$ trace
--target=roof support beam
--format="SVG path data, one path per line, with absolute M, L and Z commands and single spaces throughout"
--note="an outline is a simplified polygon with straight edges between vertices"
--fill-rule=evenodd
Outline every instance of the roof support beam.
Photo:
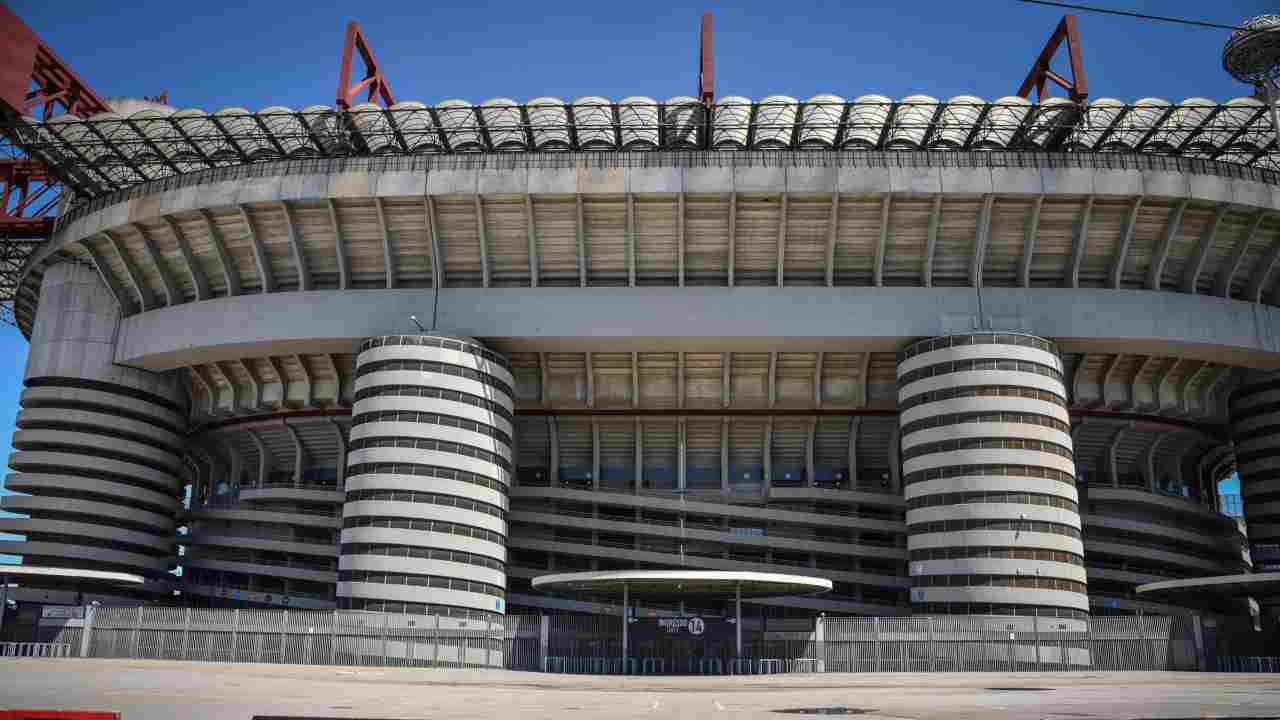
M 825 260 L 825 277 L 827 287 L 834 287 L 834 263 L 835 249 L 838 236 L 839 222 L 840 192 L 833 192 L 832 197 L 828 226 Z
M 205 388 L 209 398 L 208 407 L 208 414 L 211 418 L 217 414 L 218 400 L 217 396 L 218 392 L 217 386 L 201 365 L 193 365 L 189 367 L 189 371 L 194 379 Z
M 1269 277 L 1280 256 L 1280 235 L 1271 243 L 1271 245 L 1255 267 L 1245 291 L 1245 300 L 1261 304 L 1263 291 Z
M 823 375 L 825 356 L 824 351 L 819 351 L 816 358 L 813 382 L 814 392 L 814 404 L 815 408 L 821 408 L 823 400 Z
M 1229 208 L 1229 204 L 1224 203 L 1219 206 L 1209 223 L 1204 227 L 1193 255 L 1186 265 L 1182 282 L 1182 291 L 1194 294 L 1198 291 L 1198 279 L 1202 271 L 1210 250 L 1216 241 L 1216 234 L 1226 213 Z
M 1232 368 L 1228 366 L 1224 366 L 1219 368 L 1212 380 L 1204 384 L 1201 396 L 1201 406 L 1205 417 L 1212 418 L 1217 416 L 1217 407 L 1215 407 L 1215 399 L 1217 395 L 1218 389 L 1232 374 Z
M 1039 221 L 1044 198 L 1044 195 L 1038 195 L 1034 200 L 1028 215 L 1025 231 L 1023 252 L 1020 260 L 1018 277 L 1020 287 L 1030 287 L 1030 280 L 1031 270 L 1038 234 Z
M 278 359 L 273 356 L 267 356 L 266 360 L 271 367 L 277 383 L 280 385 L 280 392 L 279 401 L 275 407 L 284 407 L 286 401 L 288 397 L 288 379 L 284 372 Z
M 529 266 L 531 287 L 536 288 L 539 282 L 539 259 L 537 243 L 537 235 L 535 223 L 535 215 L 531 195 L 526 195 L 525 200 L 526 228 L 527 228 L 528 244 Z
M 292 476 L 292 480 L 294 487 L 302 487 L 303 474 L 306 462 L 306 453 L 299 434 L 294 426 L 286 421 L 281 424 L 291 439 L 294 447 L 294 462 Z
M 1088 238 L 1088 233 L 1094 201 L 1094 196 L 1089 194 L 1078 216 L 1073 244 L 1072 262 L 1066 284 L 1069 288 L 1079 288 L 1079 280 L 1080 270 L 1087 252 Z
M 242 407 L 240 399 L 240 394 L 235 374 L 225 365 L 220 362 L 214 362 L 209 364 L 226 383 L 230 390 L 231 397 L 230 408 L 231 413 L 234 414 Z
M 331 416 L 330 421 L 332 425 L 334 439 L 337 449 L 336 475 L 337 487 L 342 488 L 345 483 L 345 475 L 347 462 L 348 448 L 347 438 L 341 425 Z M 514 483 L 514 473 L 512 477 Z
M 107 239 L 117 257 L 125 269 L 126 274 L 138 297 L 143 312 L 159 307 L 159 302 L 143 279 L 142 275 L 132 257 L 128 252 L 120 238 L 109 231 L 103 231 L 102 235 Z
M 184 299 L 176 284 L 173 276 L 164 257 L 160 252 L 149 232 L 139 223 L 132 223 L 133 229 L 139 234 L 144 248 L 156 269 L 161 281 L 165 297 L 165 305 L 169 306 L 180 304 Z
M 639 406 L 639 395 L 640 389 L 638 352 L 633 351 L 631 354 L 631 402 L 633 408 Z
M 487 240 L 487 231 L 483 203 L 479 195 L 475 195 L 474 200 L 475 217 L 481 264 L 482 282 L 482 287 L 488 288 L 490 283 L 490 276 Z
M 335 245 L 334 249 L 338 267 L 339 277 L 339 289 L 348 289 L 351 285 L 349 263 L 346 251 L 346 245 L 340 223 L 336 203 L 332 198 L 326 202 L 334 235 Z
M 889 225 L 891 206 L 891 195 L 885 194 L 882 203 L 878 241 L 874 258 L 873 275 L 873 284 L 878 287 L 883 286 L 883 271 L 889 232 Z
M 161 219 L 174 237 L 195 290 L 196 300 L 205 300 L 212 297 L 208 281 L 203 269 L 195 257 L 190 244 L 177 222 L 167 215 L 162 215 Z
M 1128 430 L 1132 427 L 1132 423 L 1128 423 L 1117 429 L 1117 430 L 1108 446 L 1106 453 L 1106 458 L 1111 484 L 1114 488 L 1119 486 L 1118 449 L 1121 441 Z
M 427 222 L 428 241 L 430 246 L 432 269 L 432 287 L 438 291 L 444 287 L 444 268 L 440 238 L 438 229 L 436 208 L 431 195 L 425 195 L 424 204 Z
M 849 427 L 848 460 L 849 467 L 847 479 L 849 488 L 856 488 L 858 471 L 858 453 L 857 451 L 859 430 L 862 417 L 856 415 L 851 418 Z
M 784 192 L 781 196 L 779 211 L 779 218 L 776 253 L 777 257 L 776 270 L 776 287 L 784 287 L 785 265 L 785 251 L 788 217 L 788 195 Z
M 861 394 L 858 405 L 860 407 L 866 407 L 869 403 L 870 374 L 871 356 L 871 352 L 863 352 L 859 362 L 859 371 L 861 375 L 860 381 Z
M 241 294 L 241 282 L 238 271 L 226 248 L 221 233 L 208 210 L 202 209 L 198 211 L 204 222 L 210 237 L 210 241 L 214 248 L 225 279 L 228 296 L 237 296 Z
M 722 406 L 726 408 L 730 406 L 732 399 L 731 387 L 732 371 L 732 352 L 724 352 L 722 355 Z
M 685 223 L 686 209 L 686 194 L 682 192 L 677 195 L 676 228 L 677 254 L 677 287 L 685 287 L 685 263 L 686 227 Z
M 1188 390 L 1206 369 L 1210 367 L 1210 363 L 1202 362 L 1195 369 L 1184 372 L 1176 390 L 1175 404 L 1173 409 L 1184 414 L 1189 414 L 1190 410 L 1187 400 Z
M 735 287 L 736 245 L 736 193 L 731 192 L 729 196 L 728 223 L 728 250 L 727 254 L 728 260 L 727 283 L 729 287 Z
M 1129 400 L 1127 404 L 1121 406 L 1121 409 L 1136 408 L 1140 407 L 1138 400 L 1138 388 L 1142 378 L 1150 368 L 1157 358 L 1150 355 L 1146 356 L 1135 372 L 1129 384 Z
M 385 287 L 390 289 L 395 287 L 395 262 L 390 233 L 383 198 L 375 196 L 374 201 L 379 229 L 382 241 L 382 248 L 384 257 L 385 279 Z
M 685 385 L 686 381 L 685 370 L 685 355 L 683 351 L 677 351 L 677 382 L 678 408 L 683 408 L 685 404 Z
M 275 291 L 275 283 L 269 259 L 266 254 L 263 244 L 255 228 L 245 205 L 237 205 L 238 210 L 245 227 L 247 236 L 250 242 L 261 281 L 260 293 L 269 293 Z
M 1149 445 L 1145 454 L 1144 461 L 1148 490 L 1153 493 L 1156 491 L 1157 482 L 1156 473 L 1156 456 L 1159 448 L 1163 441 L 1173 434 L 1173 431 L 1166 431 L 1156 435 Z
M 984 197 L 983 205 L 980 212 L 970 271 L 970 281 L 972 286 L 976 288 L 982 287 L 982 277 L 985 254 L 989 240 L 994 199 L 994 194 L 989 194 Z M 940 201 L 940 196 L 935 200 L 935 204 Z M 931 228 L 934 223 L 933 217 L 931 217 Z M 936 243 L 936 228 L 934 231 Z
M 294 358 L 298 365 L 303 376 L 304 387 L 303 390 L 303 407 L 308 408 L 315 406 L 314 384 L 314 379 L 312 374 L 306 363 L 301 355 L 293 355 Z
M 932 279 L 933 265 L 941 219 L 942 203 L 942 195 L 934 197 L 927 232 L 927 236 L 922 273 L 922 279 L 925 287 L 932 287 Z M 978 252 L 975 247 L 975 256 Z
M 625 193 L 625 227 L 627 262 L 628 287 L 636 287 L 637 250 L 635 209 L 634 204 L 634 195 L 630 193 Z
M 638 492 L 643 486 L 644 449 L 643 438 L 643 423 L 638 416 L 634 418 L 634 435 L 635 439 L 634 450 L 634 467 L 633 489 Z
M 1127 214 L 1118 247 L 1113 256 L 1109 276 L 1109 287 L 1113 289 L 1119 289 L 1122 284 L 1124 271 L 1128 253 L 1137 228 L 1140 211 L 1145 198 L 1140 196 L 1134 202 Z
M 587 257 L 585 231 L 585 219 L 583 197 L 578 193 L 575 197 L 576 203 L 576 231 L 578 250 L 578 264 L 580 287 L 587 287 Z
M 1100 381 L 1101 385 L 1099 402 L 1104 407 L 1109 407 L 1110 405 L 1107 395 L 1107 389 L 1113 381 L 1115 373 L 1125 356 L 1122 354 L 1117 354 L 1110 357 Z
M 539 397 L 539 402 L 546 407 L 548 401 L 549 371 L 545 352 L 537 352 L 540 376 Z
M 136 313 L 137 309 L 132 300 L 126 293 L 104 258 L 99 254 L 91 242 L 81 241 L 80 245 L 84 248 L 90 260 L 116 301 L 122 316 L 128 316 Z
M 247 407 L 251 410 L 256 410 L 262 406 L 262 382 L 255 374 L 250 362 L 241 359 L 236 361 L 249 379 L 253 393 L 252 402 Z
M 1153 253 L 1146 281 L 1146 289 L 1159 290 L 1161 286 L 1162 274 L 1173 242 L 1179 231 L 1184 213 L 1189 201 L 1184 199 L 1177 204 L 1169 214 L 1165 230 Z
M 594 407 L 595 397 L 594 388 L 595 390 L 595 381 L 592 356 L 592 352 L 585 352 L 585 359 L 586 381 L 586 394 L 587 392 L 586 402 L 588 407 Z
M 767 385 L 769 408 L 775 407 L 777 398 L 776 385 L 778 352 L 769 352 L 769 363 Z
M 1085 379 L 1083 370 L 1090 357 L 1089 353 L 1085 353 L 1079 356 L 1079 360 L 1075 363 L 1072 370 L 1071 391 L 1071 402 L 1074 404 L 1081 404 L 1081 383 Z
M 1153 410 L 1158 414 L 1162 412 L 1164 407 L 1163 398 L 1163 388 L 1168 377 L 1175 372 L 1176 372 L 1183 362 L 1183 358 L 1175 358 L 1172 362 L 1165 366 L 1160 372 L 1154 384 L 1153 392 L 1155 403 Z M 1177 404 L 1177 398 L 1175 394 L 1175 408 Z
M 289 204 L 285 201 L 281 201 L 280 206 L 285 222 L 287 232 L 290 242 L 294 264 L 298 275 L 298 289 L 303 292 L 311 289 L 310 274 L 306 264 L 303 248 Z
M 346 401 L 347 394 L 346 392 L 348 383 L 345 381 L 333 354 L 322 355 L 326 360 L 335 378 L 335 394 L 334 398 L 335 406 L 340 407 L 347 407 L 350 405 Z
M 1229 297 L 1235 277 L 1239 270 L 1247 253 L 1248 248 L 1255 240 L 1268 211 L 1264 210 L 1256 215 L 1248 230 L 1236 243 L 1229 259 L 1220 270 L 1216 280 L 1213 292 L 1216 296 L 1225 298 Z

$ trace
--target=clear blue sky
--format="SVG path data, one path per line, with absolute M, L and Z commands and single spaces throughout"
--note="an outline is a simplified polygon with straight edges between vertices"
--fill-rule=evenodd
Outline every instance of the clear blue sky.
M 547 95 L 568 99 L 589 94 L 618 98 L 636 93 L 661 98 L 696 92 L 697 27 L 702 10 L 715 12 L 717 91 L 754 97 L 780 93 L 803 98 L 822 91 L 852 96 L 873 92 L 899 97 L 919 92 L 942 98 L 971 93 L 991 99 L 1014 92 L 1063 11 L 1005 0 L 886 2 L 744 2 L 731 7 L 708 3 L 515 3 L 381 2 L 368 4 L 314 0 L 305 3 L 228 1 L 209 4 L 152 0 L 125 3 L 82 0 L 11 0 L 8 4 L 102 95 L 151 95 L 167 89 L 172 105 L 213 109 L 229 106 L 305 105 L 333 103 L 342 33 L 347 19 L 359 20 L 399 98 L 436 102 L 453 96 L 478 102 L 499 95 L 521 100 Z M 1228 32 L 1078 13 L 1092 96 L 1228 99 L 1249 92 L 1220 69 L 1220 51 Z M 1276 8 L 1272 1 L 1088 0 L 1108 7 L 1230 24 Z M 27 344 L 14 329 L 0 327 L 0 441 L 7 456 Z

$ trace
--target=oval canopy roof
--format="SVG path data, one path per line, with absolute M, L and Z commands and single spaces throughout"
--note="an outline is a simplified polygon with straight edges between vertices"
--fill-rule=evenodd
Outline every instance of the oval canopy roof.
M 775 573 L 724 571 L 637 570 L 629 571 L 587 572 L 543 575 L 532 580 L 533 587 L 538 590 L 592 594 L 621 595 L 625 586 L 633 597 L 670 596 L 674 597 L 705 596 L 733 597 L 740 587 L 742 597 L 763 597 L 814 594 L 832 590 L 832 581 L 823 578 Z
M 1136 588 L 1136 593 L 1148 595 L 1166 595 L 1182 593 L 1206 593 L 1227 597 L 1235 597 L 1251 595 L 1266 596 L 1280 591 L 1280 572 L 1265 572 L 1261 573 L 1229 575 L 1162 581 L 1141 585 Z
M 142 584 L 146 581 L 143 576 L 130 573 L 92 570 L 77 568 L 64 568 L 21 565 L 5 565 L 0 565 L 0 576 L 38 576 L 47 577 L 70 578 L 81 580 L 91 580 L 123 585 Z

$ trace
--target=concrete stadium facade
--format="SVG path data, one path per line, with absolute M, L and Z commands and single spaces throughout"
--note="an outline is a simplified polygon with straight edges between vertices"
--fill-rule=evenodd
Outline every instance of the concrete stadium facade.
M 183 545 L 181 590 L 195 603 L 390 610 L 470 616 L 521 610 L 605 612 L 609 603 L 534 592 L 530 578 L 550 572 L 670 568 L 771 571 L 831 578 L 832 594 L 760 601 L 774 615 L 1037 614 L 1237 612 L 1210 597 L 1176 605 L 1140 599 L 1132 590 L 1143 582 L 1245 572 L 1274 540 L 1270 439 L 1270 373 L 1280 370 L 1280 187 L 1268 176 L 1224 163 L 1132 154 L 772 151 L 521 153 L 283 161 L 214 169 L 141 184 L 72 209 L 29 267 L 15 311 L 33 341 L 9 487 L 22 493 L 0 503 L 31 518 L 2 521 L 28 538 L 5 548 L 41 565 L 91 562 L 145 574 L 154 599 Z M 1251 535 L 1216 509 L 1216 481 L 1240 467 Z M 70 547 L 60 538 L 76 532 L 111 543 Z M 410 314 L 433 329 L 415 334 Z

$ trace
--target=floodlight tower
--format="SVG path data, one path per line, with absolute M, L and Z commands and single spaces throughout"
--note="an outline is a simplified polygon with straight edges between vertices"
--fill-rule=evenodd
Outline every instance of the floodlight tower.
M 1270 108 L 1277 145 L 1280 148 L 1280 15 L 1270 14 L 1257 16 L 1248 20 L 1231 35 L 1224 48 L 1222 59 L 1224 69 L 1236 79 L 1255 86 L 1260 90 Z

